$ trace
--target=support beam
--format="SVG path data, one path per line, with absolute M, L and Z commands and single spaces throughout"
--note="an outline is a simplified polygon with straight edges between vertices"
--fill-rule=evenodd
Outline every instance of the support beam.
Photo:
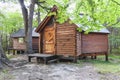
M 108 52 L 106 52 L 105 55 L 105 60 L 108 61 Z

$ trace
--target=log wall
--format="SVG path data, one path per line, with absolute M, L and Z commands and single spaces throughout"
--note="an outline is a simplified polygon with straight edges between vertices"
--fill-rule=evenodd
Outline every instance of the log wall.
M 26 49 L 25 42 L 21 43 L 19 43 L 19 38 L 13 38 L 13 48 L 16 49 L 21 50 L 25 50 Z M 39 38 L 38 37 L 34 37 L 33 39 L 32 37 L 32 44 L 33 50 L 34 50 L 38 51 L 39 47 L 38 40 L 39 42 Z
M 20 50 L 23 49 L 23 50 L 26 49 L 25 42 L 21 43 L 19 43 L 19 38 L 13 38 L 13 48 L 16 49 Z
M 39 42 L 38 44 L 39 40 L 39 37 L 33 37 L 32 40 L 32 46 L 34 51 L 35 49 L 37 53 L 39 50 Z
M 59 55 L 70 56 L 74 56 L 76 53 L 76 39 L 75 41 L 76 35 L 75 37 L 76 33 L 75 26 L 71 24 L 70 24 L 67 22 L 63 24 L 60 24 L 56 23 L 56 41 L 55 39 L 56 43 L 56 53 Z
M 77 48 L 76 46 L 77 50 L 77 55 L 78 57 L 81 53 L 81 46 L 82 48 L 81 41 L 81 33 L 77 31 L 77 36 L 76 34 L 77 42 L 76 44 Z
M 104 52 L 108 52 L 108 34 L 104 34 L 100 33 L 102 34 L 98 33 L 91 33 L 89 34 L 85 35 L 87 34 L 82 34 L 82 53 L 95 53 Z

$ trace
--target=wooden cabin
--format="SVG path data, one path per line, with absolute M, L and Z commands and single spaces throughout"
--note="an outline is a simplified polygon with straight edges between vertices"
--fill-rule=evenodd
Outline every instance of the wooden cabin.
M 95 59 L 97 55 L 105 55 L 107 61 L 108 59 L 108 37 L 109 31 L 107 29 L 103 29 L 99 31 L 95 32 L 90 32 L 89 34 L 85 34 L 82 32 L 77 31 L 78 26 L 75 24 L 70 24 L 68 21 L 62 24 L 55 22 L 55 18 L 52 14 L 52 16 L 46 16 L 43 20 L 39 25 L 36 30 L 36 32 L 40 34 L 39 44 L 39 52 L 42 53 L 50 54 L 61 55 L 65 57 L 72 57 L 76 60 L 77 57 L 80 56 L 93 56 Z M 54 6 L 51 11 L 52 12 L 57 11 L 57 8 Z
M 12 34 L 11 33 L 12 43 L 12 48 L 10 48 L 14 50 L 21 51 L 22 50 L 23 52 L 26 48 L 25 41 L 25 33 L 24 29 L 19 29 L 18 31 Z M 35 32 L 35 29 L 37 28 L 33 28 L 32 33 L 32 44 L 33 50 L 34 52 L 38 52 L 39 51 L 38 44 L 39 38 L 39 34 Z

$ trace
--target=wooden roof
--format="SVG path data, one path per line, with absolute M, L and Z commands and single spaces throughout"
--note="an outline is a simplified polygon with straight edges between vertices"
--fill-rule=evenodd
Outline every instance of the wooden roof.
M 42 30 L 50 19 L 51 19 L 52 16 L 46 16 L 43 20 L 38 26 L 35 31 L 37 32 L 41 32 Z M 54 5 L 50 12 L 56 12 L 57 11 L 57 7 L 58 6 Z

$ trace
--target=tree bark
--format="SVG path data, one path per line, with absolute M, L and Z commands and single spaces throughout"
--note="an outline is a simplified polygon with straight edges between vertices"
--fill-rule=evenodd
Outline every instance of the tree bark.
M 24 0 L 19 0 L 19 2 L 21 6 L 22 12 L 24 23 L 25 32 L 25 36 L 27 36 L 28 28 L 28 12 L 26 7 L 24 3 Z
M 9 60 L 4 53 L 1 43 L 1 36 L 0 39 L 0 69 L 3 68 L 4 63 L 5 65 L 9 65 L 10 60 L 9 62 Z
M 38 19 L 37 17 L 38 22 L 38 26 L 39 25 L 41 21 L 40 14 L 40 9 L 37 1 L 38 13 L 37 11 Z
M 21 8 L 23 17 L 24 23 L 25 35 L 25 45 L 27 45 L 27 38 L 28 26 L 28 12 L 26 7 L 24 3 L 24 0 L 19 0 L 19 1 Z M 27 52 L 27 48 L 26 51 L 24 52 Z
M 39 25 L 41 21 L 40 16 L 40 10 L 38 8 L 38 25 Z
M 33 53 L 32 44 L 32 25 L 34 12 L 34 8 L 36 0 L 31 0 L 29 11 L 28 22 L 28 27 L 27 40 L 27 50 L 29 54 Z
M 21 6 L 23 16 L 25 29 L 25 37 L 26 49 L 26 53 L 30 54 L 33 53 L 32 44 L 32 25 L 33 19 L 34 7 L 36 0 L 29 0 L 31 1 L 29 9 L 29 13 L 28 15 L 28 11 L 24 3 L 24 0 L 19 0 L 19 2 Z

